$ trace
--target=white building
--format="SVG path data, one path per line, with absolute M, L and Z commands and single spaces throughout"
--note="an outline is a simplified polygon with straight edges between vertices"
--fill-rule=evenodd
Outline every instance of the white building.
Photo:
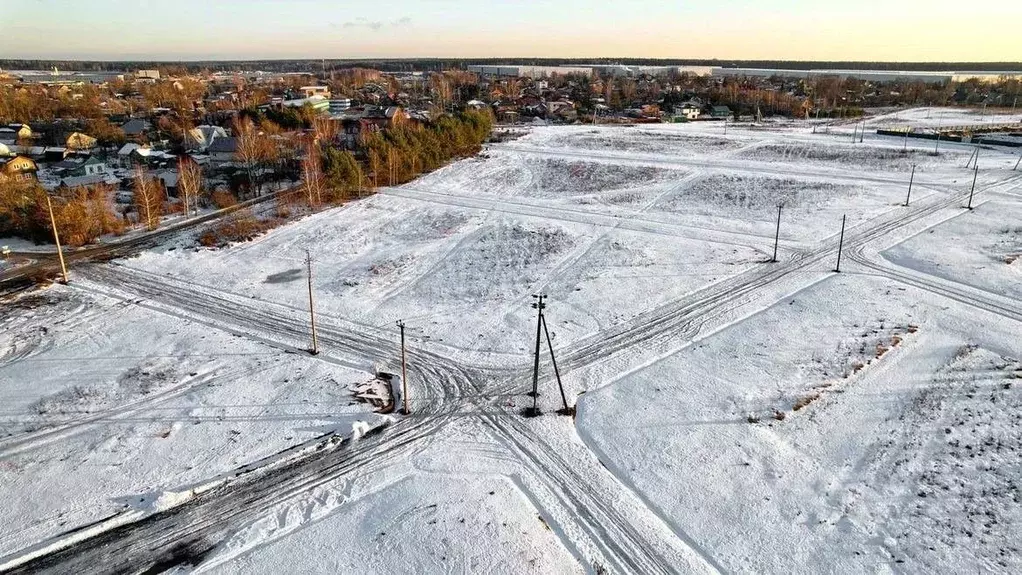
M 134 76 L 137 81 L 141 81 L 154 82 L 160 79 L 160 74 L 159 70 L 152 69 L 148 70 L 139 70 L 135 72 Z
M 342 113 L 350 109 L 352 105 L 352 102 L 350 98 L 337 98 L 329 100 L 329 112 L 332 114 L 337 114 Z
M 543 78 L 556 75 L 577 74 L 589 76 L 593 76 L 593 69 L 589 67 L 555 66 L 527 66 L 505 65 L 468 65 L 467 70 L 485 77 L 516 77 Z

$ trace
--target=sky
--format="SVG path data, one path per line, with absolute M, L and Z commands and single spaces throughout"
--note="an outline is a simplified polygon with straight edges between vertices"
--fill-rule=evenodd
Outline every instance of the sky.
M 0 58 L 108 60 L 135 59 L 155 60 L 416 57 L 552 57 L 575 58 L 615 57 L 889 61 L 1022 61 L 1022 43 L 1016 28 L 1022 17 L 1022 1 L 992 0 L 972 4 L 955 0 L 757 0 L 388 0 L 384 2 L 340 0 L 0 0 Z

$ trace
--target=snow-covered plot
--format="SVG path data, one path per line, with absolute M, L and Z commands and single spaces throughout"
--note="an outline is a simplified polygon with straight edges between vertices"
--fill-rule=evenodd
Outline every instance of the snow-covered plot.
M 909 172 L 913 165 L 920 165 L 924 168 L 932 164 L 942 165 L 946 160 L 921 150 L 912 150 L 905 152 L 893 147 L 879 147 L 854 144 L 844 144 L 829 146 L 820 146 L 811 142 L 796 142 L 792 143 L 772 143 L 759 146 L 740 152 L 739 156 L 751 160 L 773 162 L 804 162 L 831 165 L 837 164 L 869 171 L 898 172 Z
M 73 272 L 73 282 L 0 308 L 0 496 L 13 503 L 1 509 L 0 557 L 125 509 L 151 512 L 188 504 L 194 487 L 333 430 L 356 436 L 354 454 L 312 452 L 234 514 L 229 489 L 199 501 L 201 540 L 184 525 L 130 532 L 145 544 L 171 545 L 162 534 L 177 533 L 196 548 L 195 569 L 228 572 L 577 572 L 1017 572 L 1022 556 L 1012 537 L 1019 520 L 1020 362 L 1021 176 L 1011 171 L 1018 154 L 982 148 L 974 211 L 963 210 L 974 173 L 965 166 L 972 146 L 886 138 L 869 131 L 893 123 L 883 117 L 868 119 L 864 143 L 850 143 L 854 122 L 833 124 L 817 133 L 800 120 L 729 126 L 716 122 L 634 127 L 600 126 L 541 127 L 406 184 L 272 230 L 254 241 L 215 250 L 194 247 L 185 236 L 133 258 Z M 548 294 L 546 318 L 569 403 L 579 402 L 577 419 L 552 416 L 562 401 L 544 350 L 538 403 L 545 416 L 524 420 L 537 329 L 533 294 Z M 401 374 L 396 319 L 407 323 L 411 417 L 373 415 L 388 390 L 374 372 Z M 311 254 L 321 355 L 309 357 L 306 251 Z M 841 273 L 834 274 L 840 225 L 848 217 Z M 771 263 L 778 205 L 782 209 L 778 261 Z M 901 112 L 922 126 L 938 110 Z M 972 112 L 946 111 L 945 122 L 970 120 Z M 913 164 L 916 168 L 910 205 L 904 206 Z
M 884 255 L 888 260 L 899 265 L 1022 301 L 1022 205 L 1016 200 L 995 200 L 984 204 L 977 210 L 966 212 L 907 241 L 886 251 Z
M 858 225 L 893 209 L 899 200 L 904 201 L 905 186 L 864 181 L 843 181 L 833 178 L 812 179 L 795 176 L 762 176 L 721 171 L 701 177 L 682 190 L 664 196 L 650 211 L 666 221 L 686 221 L 713 229 L 730 229 L 769 240 L 776 231 L 777 206 L 782 206 L 781 238 L 787 242 L 809 244 L 839 232 L 842 216 L 848 216 L 848 226 Z M 927 196 L 933 192 L 924 188 L 915 191 L 917 199 Z
M 1022 565 L 1018 545 L 1006 534 L 1020 519 L 1018 499 L 1018 440 L 1022 425 L 1015 408 L 1022 399 L 1016 379 L 1020 369 L 1019 353 L 1016 322 L 959 308 L 950 315 L 940 302 L 929 302 L 925 293 L 880 280 L 843 276 L 791 295 L 767 310 L 587 395 L 581 400 L 577 427 L 603 463 L 624 481 L 649 498 L 651 506 L 709 550 L 729 572 L 791 571 L 808 564 L 821 571 L 969 571 L 980 565 L 1010 572 Z
M 0 421 L 0 489 L 7 502 L 0 510 L 0 556 L 8 555 L 66 529 L 95 521 L 145 502 L 148 495 L 193 484 L 334 430 L 347 434 L 356 420 L 375 421 L 376 416 L 352 399 L 349 386 L 371 379 L 369 363 L 361 370 L 293 354 L 195 322 L 147 309 L 140 301 L 100 294 L 83 284 L 76 289 L 54 288 L 0 306 L 0 387 L 4 406 Z
M 924 107 L 895 112 L 868 119 L 867 126 L 880 128 L 889 127 L 896 128 L 911 127 L 915 129 L 932 129 L 940 127 L 971 126 L 981 126 L 985 124 L 1006 124 L 1022 122 L 1022 111 L 1010 112 L 1012 111 L 992 107 L 987 110 L 982 109 L 946 108 L 928 108 Z
M 210 561 L 220 563 L 212 573 L 278 573 L 294 571 L 296 565 L 313 566 L 317 572 L 346 573 L 441 573 L 445 572 L 580 573 L 584 570 L 561 544 L 547 522 L 511 478 L 498 475 L 469 475 L 420 473 L 404 476 L 376 490 L 356 495 L 340 512 L 317 514 L 312 503 L 307 508 L 310 518 L 282 515 L 269 518 L 263 524 L 253 525 L 223 546 L 220 556 L 210 556 Z
M 723 123 L 714 123 L 701 125 L 699 130 L 690 130 L 684 133 L 651 127 L 639 128 L 623 128 L 619 127 L 582 129 L 577 128 L 567 134 L 550 138 L 546 143 L 552 147 L 563 147 L 587 150 L 603 150 L 623 152 L 637 152 L 669 155 L 674 154 L 682 154 L 688 156 L 724 152 L 741 148 L 744 144 L 741 139 L 723 137 Z M 607 137 L 610 132 L 613 136 Z

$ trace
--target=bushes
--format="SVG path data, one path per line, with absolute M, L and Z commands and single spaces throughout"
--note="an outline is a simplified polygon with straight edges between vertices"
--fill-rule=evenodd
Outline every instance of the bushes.
M 223 209 L 237 205 L 238 201 L 234 195 L 224 190 L 217 190 L 212 193 L 211 200 L 214 206 L 218 209 Z
M 105 234 L 122 234 L 126 223 L 115 214 L 111 198 L 112 190 L 104 186 L 63 191 L 60 195 L 52 197 L 53 214 L 63 243 L 76 247 L 93 242 Z M 36 181 L 22 181 L 6 180 L 0 182 L 0 235 L 10 235 L 41 243 L 52 241 L 52 227 L 46 200 L 46 192 Z
M 200 244 L 207 247 L 218 247 L 234 242 L 249 241 L 258 235 L 280 224 L 281 220 L 274 220 L 264 221 L 257 219 L 250 209 L 242 209 L 235 212 L 200 235 L 199 240 Z

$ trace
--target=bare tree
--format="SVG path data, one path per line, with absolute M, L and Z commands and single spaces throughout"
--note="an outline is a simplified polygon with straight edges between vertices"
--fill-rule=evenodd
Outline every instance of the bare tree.
M 450 81 L 442 74 L 433 74 L 430 79 L 431 87 L 434 94 L 439 101 L 439 106 L 442 111 L 446 111 L 447 107 L 447 103 L 451 100 L 452 88 Z
M 246 118 L 241 119 L 235 118 L 232 127 L 232 132 L 237 142 L 236 157 L 244 166 L 249 183 L 250 189 L 254 189 L 257 195 L 260 191 L 257 183 L 256 169 L 266 158 L 268 147 L 268 140 L 259 132 L 250 119 Z
M 322 164 L 318 146 L 315 141 L 310 140 L 306 146 L 302 164 L 303 188 L 305 192 L 307 201 L 310 206 L 317 206 L 322 202 L 323 188 L 323 181 Z
M 134 202 L 139 214 L 140 223 L 144 223 L 150 232 L 158 227 L 162 213 L 164 196 L 162 187 L 148 172 L 144 167 L 140 166 L 135 168 L 134 183 Z
M 338 127 L 337 123 L 327 117 L 321 116 L 316 116 L 312 122 L 312 128 L 315 139 L 322 145 L 329 144 L 338 133 Z
M 181 157 L 178 164 L 178 185 L 184 204 L 184 212 L 186 216 L 189 215 L 191 209 L 198 213 L 198 200 L 202 192 L 202 170 L 195 161 Z

